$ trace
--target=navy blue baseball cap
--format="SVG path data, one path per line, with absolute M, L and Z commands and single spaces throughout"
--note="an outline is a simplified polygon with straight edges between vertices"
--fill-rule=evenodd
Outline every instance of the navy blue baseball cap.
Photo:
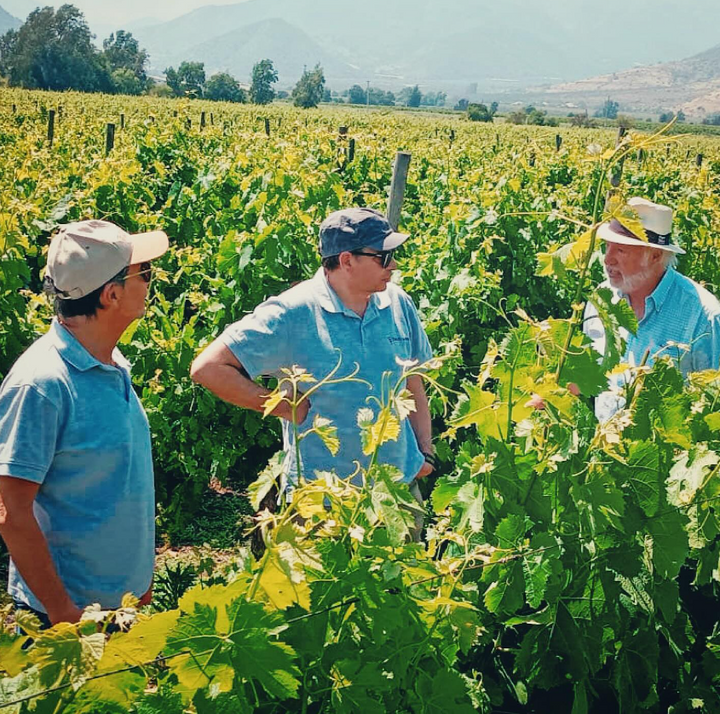
M 319 250 L 322 258 L 338 255 L 343 252 L 369 248 L 381 251 L 394 250 L 408 239 L 408 235 L 394 231 L 387 219 L 380 211 L 363 207 L 356 207 L 336 211 L 329 215 L 320 226 L 320 236 Z

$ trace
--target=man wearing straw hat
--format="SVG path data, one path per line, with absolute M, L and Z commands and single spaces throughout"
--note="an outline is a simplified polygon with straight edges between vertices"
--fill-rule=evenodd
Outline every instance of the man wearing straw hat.
M 685 377 L 690 372 L 720 368 L 720 302 L 709 291 L 674 269 L 677 255 L 686 253 L 672 239 L 672 209 L 637 196 L 628 200 L 628 205 L 640 219 L 645 235 L 635 235 L 616 219 L 603 223 L 598 230 L 598 236 L 605 244 L 604 263 L 609 285 L 615 293 L 615 299 L 626 299 L 639 321 L 636 334 L 622 334 L 627 343 L 624 361 L 634 367 L 644 362 L 650 366 L 657 357 L 671 356 Z M 622 379 L 596 399 L 596 414 L 602 422 L 624 406 L 624 399 L 619 395 Z M 584 331 L 593 341 L 595 349 L 602 354 L 605 348 L 605 334 L 595 306 L 588 302 L 585 314 Z
M 19 608 L 34 612 L 44 625 L 78 621 L 84 607 L 98 602 L 104 610 L 119 607 L 124 593 L 133 592 L 143 604 L 150 600 L 154 558 L 154 485 L 149 426 L 143 409 L 132 387 L 128 364 L 115 345 L 127 327 L 144 314 L 152 261 L 168 250 L 168 237 L 161 231 L 132 236 L 111 222 L 88 220 L 62 226 L 50 244 L 45 287 L 55 295 L 56 316 L 47 332 L 18 359 L 0 387 L 0 531 L 11 556 L 8 591 Z

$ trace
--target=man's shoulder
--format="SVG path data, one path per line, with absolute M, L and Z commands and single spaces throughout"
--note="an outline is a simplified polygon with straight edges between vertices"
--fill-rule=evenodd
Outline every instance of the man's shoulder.
M 683 311 L 687 310 L 687 306 L 688 301 L 692 301 L 708 320 L 720 318 L 720 300 L 707 289 L 692 279 L 688 277 L 676 272 L 676 278 L 675 283 L 679 291 L 681 296 L 679 300 L 673 300 L 675 309 Z
M 27 387 L 33 388 L 45 397 L 56 403 L 59 401 L 69 378 L 69 372 L 65 363 L 58 351 L 51 333 L 47 333 L 38 339 L 16 360 L 2 384 L 2 391 Z

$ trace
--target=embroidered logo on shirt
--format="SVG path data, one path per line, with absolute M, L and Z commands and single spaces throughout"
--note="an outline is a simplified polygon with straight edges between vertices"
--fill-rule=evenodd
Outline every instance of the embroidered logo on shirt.
M 389 336 L 388 339 L 389 340 L 391 344 L 405 342 L 409 342 L 410 338 L 409 337 L 399 336 Z

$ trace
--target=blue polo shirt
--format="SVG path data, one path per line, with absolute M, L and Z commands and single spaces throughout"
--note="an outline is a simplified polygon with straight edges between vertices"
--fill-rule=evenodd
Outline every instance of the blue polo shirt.
M 67 329 L 54 320 L 48 333 L 41 337 L 17 360 L 0 388 L 0 474 L 41 484 L 33 508 L 59 576 L 76 606 L 83 607 L 96 602 L 106 608 L 118 607 L 125 592 L 143 595 L 151 584 L 154 560 L 154 485 L 149 426 L 140 401 L 132 388 L 128 363 L 116 348 L 113 357 L 118 367 L 103 364 L 93 357 Z M 12 597 L 37 610 L 45 611 L 11 561 L 8 590 Z
M 670 356 L 685 377 L 691 372 L 720 368 L 720 301 L 707 290 L 689 278 L 669 267 L 651 295 L 646 298 L 644 316 L 639 322 L 635 336 L 622 330 L 627 346 L 623 361 L 631 365 L 639 365 L 647 352 L 647 364 L 651 365 L 660 356 Z M 624 401 L 616 395 L 626 379 L 624 375 L 616 375 L 611 382 L 612 391 L 599 396 L 596 402 L 596 413 L 599 419 L 605 420 L 624 405 Z M 605 335 L 603 326 L 594 306 L 589 302 L 585 309 L 584 331 L 593 341 L 594 348 L 602 355 L 605 349 Z M 626 296 L 615 290 L 615 300 L 626 299 Z
M 259 305 L 254 312 L 228 327 L 220 338 L 254 379 L 261 375 L 281 377 L 280 369 L 298 365 L 320 380 L 336 366 L 340 352 L 343 360 L 336 377 L 348 375 L 356 362 L 359 367 L 358 377 L 370 384 L 354 382 L 326 385 L 313 393 L 308 417 L 300 427 L 300 433 L 312 426 L 315 414 L 330 419 L 338 430 L 340 450 L 334 458 L 315 433 L 300 441 L 303 475 L 311 480 L 315 471 L 333 471 L 344 478 L 356 471 L 356 464 L 369 465 L 370 457 L 363 455 L 357 417 L 360 408 L 371 408 L 377 418 L 378 408 L 369 397 L 373 395 L 380 399 L 383 393 L 383 374 L 389 373 L 387 384 L 395 384 L 403 371 L 396 359 L 427 361 L 433 354 L 412 300 L 403 290 L 391 283 L 385 291 L 373 294 L 363 317 L 346 307 L 327 281 L 324 270 L 320 268 L 314 277 Z M 379 448 L 378 462 L 395 466 L 403 473 L 405 482 L 412 482 L 424 462 L 409 420 L 404 419 L 397 441 L 388 441 Z M 291 476 L 297 473 L 293 432 L 288 422 L 283 419 L 283 435 L 287 471 Z

